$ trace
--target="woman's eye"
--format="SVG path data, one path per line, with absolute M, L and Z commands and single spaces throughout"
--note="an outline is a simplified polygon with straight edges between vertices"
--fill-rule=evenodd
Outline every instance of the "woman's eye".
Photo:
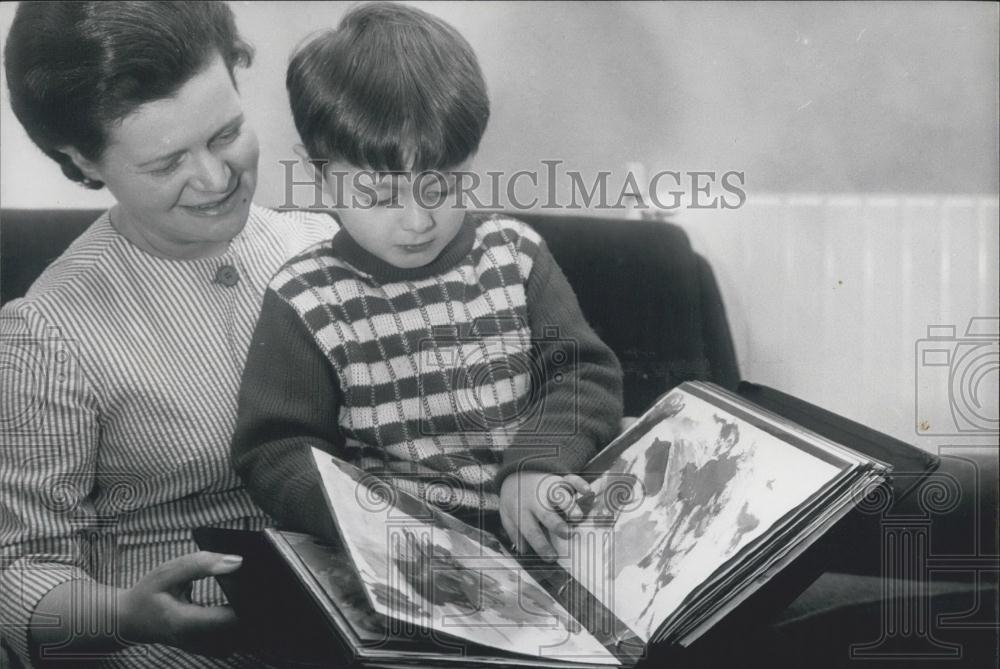
M 165 176 L 173 173 L 177 168 L 180 164 L 180 160 L 178 159 L 172 161 L 168 164 L 164 166 L 150 171 L 150 174 L 161 176 Z

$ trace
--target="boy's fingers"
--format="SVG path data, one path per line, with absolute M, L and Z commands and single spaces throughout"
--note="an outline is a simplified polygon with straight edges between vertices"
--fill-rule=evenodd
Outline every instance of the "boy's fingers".
M 574 522 L 583 518 L 583 514 L 577 503 L 578 496 L 576 493 L 569 495 L 564 499 L 560 500 L 559 507 L 566 519 Z
M 592 499 L 595 493 L 593 489 L 588 482 L 578 475 L 572 474 L 564 476 L 564 481 L 568 484 L 572 486 L 576 493 L 572 499 L 572 505 L 565 512 L 568 519 L 572 521 L 580 521 L 586 514 L 581 507 L 580 502 L 584 499 Z
M 500 516 L 501 524 L 511 542 L 511 545 L 515 552 L 521 552 L 519 546 L 519 535 L 514 524 L 509 520 L 506 512 L 501 508 Z
M 562 512 L 568 519 L 576 519 L 581 515 L 579 511 L 574 511 L 577 497 L 585 490 L 589 490 L 588 484 L 581 477 L 574 475 L 559 477 L 552 485 L 548 492 L 545 506 Z
M 539 520 L 546 528 L 550 534 L 554 534 L 565 539 L 569 537 L 570 533 L 568 526 L 564 520 L 556 513 L 548 510 L 538 512 L 537 516 Z
M 581 477 L 575 474 L 568 474 L 562 479 L 567 483 L 572 486 L 577 493 L 581 495 L 589 494 L 592 491 L 589 483 Z
M 527 542 L 537 554 L 545 559 L 550 561 L 555 558 L 555 551 L 545 536 L 538 523 L 531 519 L 525 518 L 521 528 L 521 533 Z
M 550 509 L 556 509 L 563 508 L 575 495 L 573 487 L 561 477 L 549 476 L 539 485 L 537 498 L 538 506 Z
M 578 505 L 575 498 L 568 503 L 565 506 L 563 511 L 566 518 L 571 521 L 576 521 L 581 519 L 583 514 Z

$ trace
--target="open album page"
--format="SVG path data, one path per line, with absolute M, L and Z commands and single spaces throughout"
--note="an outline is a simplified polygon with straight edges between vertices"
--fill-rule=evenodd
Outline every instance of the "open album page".
M 842 469 L 784 441 L 680 388 L 673 390 L 642 418 L 637 431 L 626 432 L 622 437 L 635 439 L 590 485 L 598 493 L 584 521 L 574 527 L 569 539 L 560 545 L 560 564 L 644 641 L 649 641 L 663 621 L 679 607 L 688 595 L 742 549 L 837 476 Z
M 417 518 L 391 502 L 397 493 L 381 481 L 315 448 L 313 452 L 336 523 L 373 608 L 384 615 L 502 651 L 551 659 L 619 666 L 618 659 L 585 629 L 510 556 L 481 543 L 462 532 L 435 522 L 433 514 Z
M 295 532 L 279 531 L 281 538 L 285 546 L 301 561 L 329 599 L 335 603 L 338 611 L 362 643 L 377 644 L 384 641 L 387 630 L 384 624 L 384 617 L 371 607 L 359 579 L 343 549 L 322 543 L 312 536 Z

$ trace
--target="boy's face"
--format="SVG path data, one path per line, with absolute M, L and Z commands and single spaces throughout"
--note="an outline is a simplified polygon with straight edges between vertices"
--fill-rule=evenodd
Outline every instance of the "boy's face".
M 344 229 L 363 248 L 380 259 L 398 268 L 408 269 L 421 267 L 433 262 L 460 230 L 466 212 L 456 196 L 457 174 L 468 169 L 469 161 L 449 170 L 438 173 L 378 173 L 339 162 L 328 163 L 324 173 L 324 184 Z

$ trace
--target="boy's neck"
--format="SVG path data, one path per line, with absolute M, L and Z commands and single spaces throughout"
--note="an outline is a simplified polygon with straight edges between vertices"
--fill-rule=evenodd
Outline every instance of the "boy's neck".
M 467 213 L 457 234 L 431 263 L 417 268 L 400 268 L 379 258 L 362 247 L 342 227 L 336 234 L 332 242 L 333 249 L 339 257 L 358 270 L 384 283 L 408 280 L 417 280 L 444 273 L 452 268 L 470 252 L 475 240 L 475 220 Z

